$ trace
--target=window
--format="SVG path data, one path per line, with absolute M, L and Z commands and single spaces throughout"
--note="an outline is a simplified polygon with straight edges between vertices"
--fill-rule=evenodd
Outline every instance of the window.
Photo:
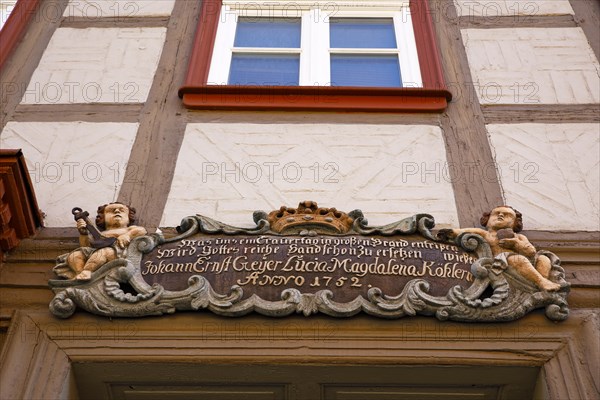
M 402 75 L 400 66 L 399 57 L 405 53 L 398 51 L 394 21 L 392 18 L 329 18 L 329 59 L 331 86 L 393 87 L 400 87 L 405 86 L 402 81 Z M 416 61 L 416 50 L 414 54 Z
M 378 17 L 362 17 L 364 11 L 334 11 L 335 17 L 330 17 L 322 8 L 313 8 L 307 11 L 269 10 L 275 16 L 245 16 L 250 12 L 246 9 L 237 9 L 223 5 L 207 84 L 231 85 L 386 87 L 422 87 L 411 20 L 407 12 L 380 12 Z M 297 18 L 283 17 L 288 14 L 302 14 Z
M 282 109 L 388 111 L 442 111 L 451 97 L 443 82 L 426 1 L 418 0 L 410 5 L 405 1 L 368 2 L 352 0 L 336 3 L 324 3 L 301 0 L 295 2 L 263 3 L 239 1 L 205 1 L 186 84 L 179 91 L 185 105 L 190 108 Z
M 236 26 L 234 42 L 225 49 L 222 53 L 226 53 L 225 58 L 216 62 L 212 69 L 217 76 L 228 72 L 229 77 L 226 84 L 233 85 L 287 85 L 292 86 L 299 85 L 299 78 L 301 31 L 301 20 L 296 18 L 292 19 L 263 19 L 239 18 Z M 220 52 L 216 52 L 213 57 L 218 59 L 224 56 Z M 221 64 L 230 61 L 230 68 L 223 68 Z

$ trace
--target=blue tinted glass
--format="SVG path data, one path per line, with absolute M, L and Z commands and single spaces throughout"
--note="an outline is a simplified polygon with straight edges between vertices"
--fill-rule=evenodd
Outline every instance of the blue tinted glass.
M 283 48 L 300 48 L 300 38 L 301 30 L 300 19 L 296 18 L 239 18 L 238 21 L 234 43 L 234 47 L 260 47 Z
M 402 87 L 398 56 L 394 55 L 331 55 L 331 81 L 332 86 L 349 86 L 372 87 Z
M 396 48 L 396 41 L 394 29 L 393 19 L 389 18 L 330 18 L 330 48 Z
M 232 59 L 228 84 L 233 85 L 237 84 L 242 85 L 284 85 L 295 86 L 299 85 L 299 55 L 280 55 L 234 54 Z

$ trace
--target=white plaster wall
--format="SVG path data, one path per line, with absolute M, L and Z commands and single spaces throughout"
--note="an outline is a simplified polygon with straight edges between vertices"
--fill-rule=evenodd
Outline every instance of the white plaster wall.
M 500 29 L 462 29 L 462 36 L 475 86 L 481 104 L 583 104 L 600 102 L 600 66 L 581 28 L 504 28 Z
M 64 12 L 63 16 L 67 18 L 71 17 L 91 19 L 98 18 L 123 18 L 146 17 L 166 16 L 170 15 L 174 5 L 174 0 L 143 0 L 139 1 L 131 0 L 70 0 Z
M 22 103 L 29 104 L 103 103 L 138 103 L 146 101 L 165 41 L 166 28 L 90 28 L 84 29 L 58 28 L 52 37 L 22 99 Z
M 570 4 L 569 0 L 454 0 L 455 5 L 459 16 L 472 16 L 492 18 L 503 16 L 531 16 L 558 15 L 574 14 L 573 10 Z
M 138 123 L 43 122 L 9 122 L 0 134 L 0 148 L 23 149 L 24 154 L 39 206 L 46 216 L 45 225 L 51 227 L 70 226 L 74 224 L 70 210 L 76 206 L 93 213 L 99 205 L 115 201 L 124 178 L 124 173 L 138 127 Z
M 585 230 L 600 231 L 600 124 L 531 124 L 520 124 L 489 125 L 487 126 L 500 175 L 506 203 L 520 210 L 524 215 L 525 229 L 536 230 Z
M 271 211 L 283 205 L 295 207 L 302 200 L 315 200 L 322 207 L 333 207 L 348 212 L 357 208 L 362 209 L 371 224 L 386 224 L 420 212 L 434 214 L 439 226 L 457 225 L 458 221 L 453 191 L 447 172 L 445 150 L 440 128 L 432 126 L 411 126 L 356 124 L 257 124 L 235 123 L 188 123 L 177 163 L 173 182 L 160 226 L 177 226 L 183 217 L 197 213 L 240 226 L 253 226 L 252 212 L 256 210 Z

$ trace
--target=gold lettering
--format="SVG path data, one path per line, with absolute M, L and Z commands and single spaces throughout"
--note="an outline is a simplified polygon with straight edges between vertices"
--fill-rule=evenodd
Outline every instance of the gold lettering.
M 254 272 L 249 275 L 245 277 L 247 278 L 243 281 L 240 279 L 238 279 L 236 283 L 241 286 L 247 285 L 247 284 L 251 283 L 252 285 L 256 285 L 256 283 L 259 277 L 259 273 L 258 272 Z
M 150 273 L 151 267 L 155 266 L 154 265 L 151 260 L 149 260 L 144 263 L 144 267 L 147 269 L 141 272 L 142 275 L 148 275 L 146 274 Z

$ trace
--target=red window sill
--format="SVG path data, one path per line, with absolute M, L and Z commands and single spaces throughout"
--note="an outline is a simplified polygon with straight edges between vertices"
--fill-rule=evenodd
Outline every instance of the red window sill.
M 366 88 L 342 87 L 253 86 L 201 85 L 203 86 L 185 86 L 178 90 L 185 106 L 190 109 L 221 110 L 231 109 L 244 110 L 266 110 L 327 111 L 395 112 L 443 112 L 452 96 L 447 90 L 439 90 L 408 88 Z

